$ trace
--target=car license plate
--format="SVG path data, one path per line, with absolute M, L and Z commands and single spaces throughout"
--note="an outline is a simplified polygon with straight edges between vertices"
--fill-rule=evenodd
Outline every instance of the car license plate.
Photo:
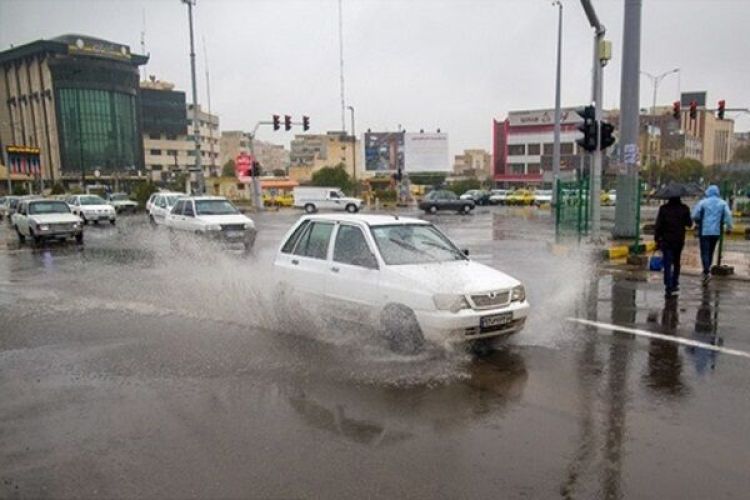
M 512 322 L 513 316 L 512 312 L 507 312 L 505 313 L 497 314 L 488 316 L 484 316 L 480 318 L 480 329 L 491 328 L 508 324 Z
M 234 230 L 230 230 L 225 232 L 225 236 L 230 239 L 238 239 L 242 238 L 244 234 L 242 231 Z
M 97 218 L 99 218 L 99 220 L 108 220 L 109 218 L 109 216 L 107 215 L 101 215 Z

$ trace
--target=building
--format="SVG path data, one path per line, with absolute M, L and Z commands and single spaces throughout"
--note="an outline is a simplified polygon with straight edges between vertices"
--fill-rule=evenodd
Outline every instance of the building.
M 138 99 L 138 68 L 147 62 L 148 57 L 131 53 L 129 46 L 82 35 L 64 35 L 48 40 L 39 40 L 0 52 L 0 145 L 5 153 L 7 146 L 23 146 L 38 149 L 42 182 L 50 183 L 94 178 L 95 173 L 105 178 L 112 174 L 137 176 L 137 172 L 143 169 L 143 156 Z
M 507 118 L 501 121 L 493 120 L 493 176 L 496 184 L 505 186 L 518 185 L 541 184 L 544 180 L 544 173 L 552 171 L 553 146 L 554 142 L 554 109 L 530 110 L 509 112 Z M 585 166 L 586 153 L 575 143 L 580 134 L 576 127 L 582 120 L 575 111 L 576 108 L 563 108 L 561 115 L 561 163 L 560 167 L 562 175 L 569 174 Z
M 360 141 L 342 131 L 330 131 L 325 134 L 310 134 L 296 135 L 291 142 L 290 154 L 289 177 L 299 182 L 309 182 L 313 174 L 324 167 L 332 167 L 343 165 L 350 176 L 354 176 L 355 161 L 356 159 L 356 177 L 362 179 L 365 172 L 364 162 L 360 150 Z
M 265 173 L 270 173 L 281 170 L 285 172 L 289 169 L 290 155 L 289 150 L 282 145 L 278 145 L 264 141 L 256 140 L 253 144 L 254 155 Z M 230 160 L 234 161 L 237 156 L 241 153 L 250 153 L 250 137 L 248 133 L 241 131 L 225 131 L 221 133 L 220 142 L 220 152 L 219 165 L 222 167 Z
M 482 179 L 491 178 L 493 173 L 492 162 L 492 157 L 490 153 L 481 149 L 469 149 L 464 151 L 463 154 L 454 156 L 453 174 L 457 176 L 467 176 Z
M 143 125 L 143 144 L 146 170 L 155 182 L 167 182 L 176 171 L 184 172 L 194 169 L 196 164 L 195 145 L 193 134 L 193 104 L 186 104 L 185 92 L 175 90 L 172 83 L 152 79 L 141 83 L 141 94 Z M 198 113 L 201 154 L 201 167 L 205 176 L 221 175 L 219 117 L 205 112 L 198 106 Z
M 659 107 L 654 110 L 656 114 L 644 114 L 640 116 L 640 124 L 639 149 L 641 157 L 641 165 L 646 166 L 651 164 L 662 165 L 678 159 L 687 158 L 702 161 L 703 157 L 703 143 L 700 137 L 691 130 L 682 129 L 682 120 L 673 118 L 671 107 Z
M 702 145 L 702 153 L 701 160 L 704 165 L 709 166 L 727 163 L 731 160 L 734 134 L 734 121 L 730 119 L 719 120 L 714 111 L 706 108 L 706 92 L 690 92 L 681 94 L 681 127 L 686 133 L 700 138 Z M 695 119 L 691 119 L 689 115 L 689 106 L 694 100 L 697 105 L 697 114 Z

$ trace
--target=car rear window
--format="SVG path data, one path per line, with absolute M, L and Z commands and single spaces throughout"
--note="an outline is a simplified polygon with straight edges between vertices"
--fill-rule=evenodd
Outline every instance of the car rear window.
M 325 222 L 315 222 L 310 224 L 310 228 L 301 238 L 294 251 L 295 255 L 305 256 L 317 259 L 326 259 L 331 234 L 333 229 L 333 224 Z

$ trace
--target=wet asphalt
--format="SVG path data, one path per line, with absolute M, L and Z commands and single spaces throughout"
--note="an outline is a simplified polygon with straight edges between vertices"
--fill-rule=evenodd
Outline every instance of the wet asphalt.
M 163 231 L 150 229 L 142 216 L 122 216 L 117 226 L 87 227 L 84 246 L 50 244 L 38 248 L 18 244 L 3 221 L 0 231 L 0 498 L 744 498 L 750 488 L 750 358 L 579 325 L 567 318 L 584 318 L 750 352 L 750 282 L 716 280 L 703 288 L 694 276 L 683 276 L 680 298 L 665 301 L 658 275 L 599 270 L 587 257 L 587 249 L 555 256 L 548 246 L 553 236 L 549 212 L 540 210 L 492 207 L 468 216 L 429 216 L 475 258 L 524 280 L 533 311 L 524 331 L 508 339 L 504 348 L 484 357 L 432 348 L 417 356 L 393 355 L 378 342 L 352 331 L 280 331 L 273 311 L 271 259 L 284 233 L 299 216 L 293 212 L 267 213 L 255 217 L 260 232 L 253 256 L 185 241 L 173 243 Z

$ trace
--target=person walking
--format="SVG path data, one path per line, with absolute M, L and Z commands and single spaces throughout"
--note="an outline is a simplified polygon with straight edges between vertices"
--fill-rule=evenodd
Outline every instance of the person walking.
M 680 263 L 682 250 L 684 246 L 686 229 L 692 226 L 692 221 L 689 207 L 683 203 L 679 196 L 669 198 L 667 203 L 660 205 L 658 212 L 655 227 L 655 240 L 663 255 L 663 268 L 665 291 L 667 297 L 677 293 L 679 289 Z
M 716 185 L 710 185 L 705 192 L 705 197 L 697 203 L 692 212 L 692 219 L 697 223 L 703 275 L 703 283 L 707 284 L 710 278 L 710 272 L 716 245 L 719 240 L 724 224 L 730 232 L 733 226 L 732 215 L 727 203 L 719 197 L 720 191 Z

